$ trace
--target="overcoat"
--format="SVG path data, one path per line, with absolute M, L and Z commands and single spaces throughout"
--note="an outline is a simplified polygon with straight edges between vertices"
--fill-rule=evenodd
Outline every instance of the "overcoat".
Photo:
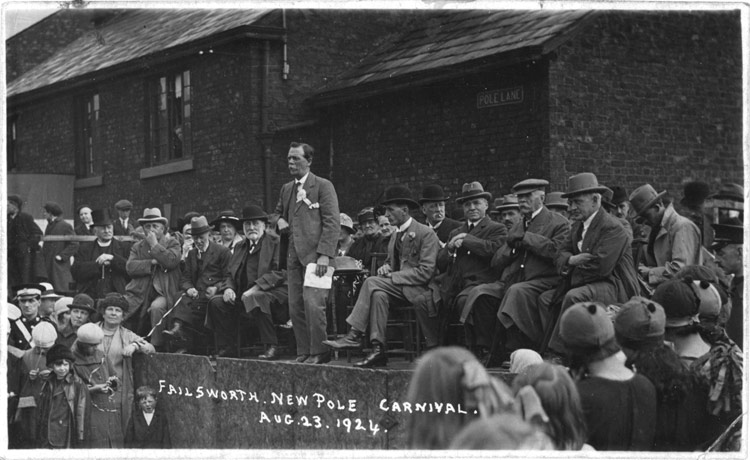
M 134 315 L 142 305 L 150 287 L 149 283 L 153 282 L 153 287 L 165 297 L 169 309 L 176 301 L 181 273 L 180 264 L 182 251 L 180 244 L 176 238 L 165 236 L 151 249 L 145 239 L 132 245 L 126 267 L 127 272 L 132 278 L 126 287 L 126 298 L 131 306 L 126 317 Z M 151 259 L 157 260 L 158 264 L 152 266 Z
M 71 291 L 71 284 L 73 280 L 71 273 L 71 264 L 70 259 L 77 252 L 79 244 L 73 241 L 65 242 L 56 242 L 46 241 L 43 246 L 42 250 L 44 258 L 46 272 L 49 281 L 57 292 L 67 292 Z M 65 222 L 61 216 L 58 216 L 49 223 L 45 230 L 45 236 L 55 235 L 58 236 L 74 236 L 75 232 L 73 228 L 69 223 Z M 56 258 L 59 254 L 63 260 L 57 262 Z
M 653 245 L 653 256 L 646 250 L 645 257 L 645 265 L 650 267 L 647 280 L 651 285 L 655 285 L 673 277 L 680 270 L 685 266 L 701 264 L 701 236 L 698 227 L 689 219 L 678 214 L 670 203 L 664 211 L 662 222 Z
M 124 295 L 126 286 L 130 279 L 126 269 L 126 265 L 129 255 L 128 247 L 123 243 L 113 238 L 108 247 L 100 247 L 96 241 L 81 243 L 77 253 L 71 271 L 77 285 L 77 292 L 86 293 L 94 299 L 100 298 L 110 292 L 117 292 Z M 96 263 L 96 259 L 103 253 L 112 254 L 113 258 L 108 266 L 103 266 Z M 98 285 L 101 287 L 102 292 L 98 292 Z

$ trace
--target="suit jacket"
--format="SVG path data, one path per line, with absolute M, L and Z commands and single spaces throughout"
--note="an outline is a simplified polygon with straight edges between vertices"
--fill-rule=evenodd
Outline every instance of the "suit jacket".
M 488 216 L 484 216 L 469 233 L 468 222 L 463 222 L 461 226 L 451 231 L 448 241 L 455 236 L 461 233 L 468 233 L 461 245 L 455 252 L 455 257 L 449 269 L 449 264 L 452 258 L 447 247 L 441 248 L 438 254 L 437 264 L 440 271 L 450 270 L 449 280 L 455 280 L 460 279 L 460 285 L 451 287 L 455 294 L 464 289 L 481 284 L 491 282 L 497 279 L 496 273 L 492 270 L 490 263 L 493 256 L 505 241 L 507 230 L 505 226 L 491 220 Z M 443 298 L 443 302 L 449 302 L 454 299 Z
M 115 218 L 113 221 L 113 235 L 118 236 L 127 236 L 131 234 L 135 229 L 132 218 L 129 218 L 127 224 L 127 228 L 123 228 L 122 224 L 119 218 Z
M 319 177 L 310 172 L 302 188 L 305 192 L 310 205 L 301 200 L 297 203 L 296 196 L 291 196 L 295 191 L 295 181 L 288 182 L 282 186 L 278 202 L 275 211 L 290 224 L 290 244 L 293 244 L 300 262 L 304 265 L 317 262 L 318 255 L 325 255 L 332 259 L 335 257 L 338 239 L 340 231 L 338 199 L 333 184 L 329 181 Z
M 93 231 L 93 227 L 89 228 L 87 228 L 82 222 L 77 225 L 74 228 L 76 235 L 87 235 L 89 236 L 94 235 Z
M 73 280 L 70 270 L 70 258 L 76 254 L 79 245 L 78 242 L 53 242 L 49 241 L 44 243 L 43 248 L 43 252 L 47 276 L 56 291 L 70 291 L 70 285 Z M 53 235 L 74 236 L 75 232 L 72 226 L 64 221 L 62 217 L 57 217 L 49 223 L 45 230 L 45 236 Z M 62 261 L 58 261 L 54 258 L 58 255 L 62 257 Z
M 113 238 L 109 246 L 105 248 L 100 247 L 96 241 L 82 243 L 79 247 L 71 272 L 77 284 L 78 293 L 85 293 L 95 299 L 110 292 L 117 292 L 124 295 L 126 286 L 131 279 L 126 270 L 126 263 L 129 256 L 129 251 L 126 245 Z M 114 255 L 109 266 L 104 266 L 105 292 L 97 292 L 97 285 L 102 276 L 102 266 L 96 263 L 96 258 L 105 253 Z
M 252 284 L 241 286 L 241 271 L 249 254 L 250 243 L 248 239 L 244 239 L 241 244 L 237 245 L 233 254 L 227 266 L 222 291 L 229 288 L 239 295 L 254 285 L 265 291 L 286 284 L 286 270 L 279 270 L 280 239 L 278 236 L 266 233 L 261 238 L 252 253 L 259 253 L 258 279 L 254 280 L 247 280 Z
M 541 278 L 559 276 L 554 262 L 560 248 L 569 237 L 570 227 L 569 221 L 559 214 L 549 211 L 546 207 L 542 207 L 536 217 L 529 222 L 521 242 L 522 247 L 515 250 L 505 242 L 493 258 L 492 265 L 501 271 L 508 271 L 518 275 L 514 278 L 514 282 L 526 281 Z M 512 227 L 510 234 L 515 234 L 520 231 L 524 224 L 524 219 Z M 509 277 L 511 273 L 503 273 L 504 278 Z
M 654 258 L 646 250 L 645 261 L 647 266 L 654 267 L 649 270 L 648 279 L 649 284 L 655 285 L 673 277 L 680 270 L 685 266 L 701 264 L 701 236 L 698 227 L 690 220 L 678 214 L 670 204 L 665 210 L 660 227 L 654 243 Z
M 351 246 L 347 252 L 346 255 L 355 259 L 360 260 L 363 264 L 364 269 L 369 271 L 372 265 L 372 253 L 386 253 L 389 241 L 383 235 L 378 233 L 378 234 L 375 238 L 371 240 L 364 236 L 356 240 Z
M 412 222 L 402 236 L 401 249 L 399 255 L 399 270 L 391 272 L 391 279 L 394 284 L 402 287 L 404 295 L 411 304 L 424 302 L 424 295 L 428 291 L 428 284 L 435 271 L 437 255 L 440 245 L 437 235 L 431 228 L 412 219 Z M 395 243 L 399 232 L 395 232 L 391 235 L 388 247 L 388 255 L 385 263 L 394 268 L 395 252 Z
M 180 290 L 184 292 L 191 288 L 195 288 L 199 292 L 205 292 L 208 287 L 212 286 L 216 286 L 218 291 L 224 283 L 231 254 L 230 249 L 210 240 L 207 249 L 202 256 L 201 260 L 198 260 L 198 249 L 194 246 L 188 253 L 181 273 L 180 284 Z
M 154 449 L 162 449 L 171 448 L 171 439 L 167 417 L 157 408 L 155 411 L 150 426 L 147 422 L 140 408 L 131 415 L 125 433 L 125 448 Z
M 179 269 L 182 251 L 179 241 L 175 238 L 166 235 L 151 249 L 145 239 L 136 243 L 131 247 L 130 253 L 126 266 L 126 271 L 132 278 L 126 287 L 126 297 L 130 305 L 127 317 L 133 316 L 143 303 L 150 286 L 152 270 L 154 274 L 152 286 L 166 298 L 168 308 L 175 304 L 177 297 L 181 273 Z M 151 259 L 157 260 L 158 264 L 152 266 Z
M 433 228 L 443 246 L 450 240 L 450 236 L 452 231 L 457 228 L 461 227 L 462 222 L 446 217 L 442 222 L 437 229 Z
M 8 275 L 8 282 L 10 286 L 23 283 L 31 283 L 35 276 L 42 275 L 46 276 L 45 266 L 41 256 L 39 243 L 43 233 L 30 214 L 19 212 L 15 218 L 8 217 L 7 237 L 8 245 L 7 253 Z
M 564 276 L 570 276 L 570 283 L 572 288 L 603 281 L 613 283 L 616 289 L 618 301 L 624 302 L 639 293 L 639 287 L 633 262 L 631 248 L 632 239 L 622 225 L 616 218 L 600 208 L 594 217 L 583 240 L 582 250 L 578 251 L 577 240 L 582 230 L 583 222 L 576 221 L 572 225 L 569 237 L 559 252 L 555 262 L 559 273 Z M 580 253 L 589 253 L 596 256 L 594 260 L 575 267 L 568 265 L 568 259 L 572 256 Z

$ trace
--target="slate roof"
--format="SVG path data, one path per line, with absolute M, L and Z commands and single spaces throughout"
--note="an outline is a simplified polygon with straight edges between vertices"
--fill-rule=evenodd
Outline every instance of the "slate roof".
M 127 10 L 119 16 L 104 24 L 94 32 L 87 33 L 59 51 L 49 59 L 8 84 L 8 96 L 17 95 L 80 77 L 95 72 L 123 65 L 131 61 L 173 49 L 218 34 L 254 24 L 271 10 L 231 10 L 227 9 L 203 10 L 142 10 Z
M 400 38 L 370 55 L 361 65 L 348 72 L 318 94 L 314 99 L 322 99 L 361 90 L 365 87 L 375 87 L 413 78 L 426 73 L 435 74 L 435 70 L 476 62 L 508 53 L 530 50 L 545 54 L 554 48 L 592 12 L 588 10 L 498 10 L 494 11 L 478 10 L 444 11 L 414 22 Z

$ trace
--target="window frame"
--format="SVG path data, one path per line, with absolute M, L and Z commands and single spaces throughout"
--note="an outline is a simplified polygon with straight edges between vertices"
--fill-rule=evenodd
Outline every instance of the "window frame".
M 146 153 L 144 162 L 146 167 L 156 167 L 160 165 L 192 159 L 192 108 L 193 92 L 190 69 L 180 68 L 161 72 L 147 78 L 145 83 L 146 137 Z

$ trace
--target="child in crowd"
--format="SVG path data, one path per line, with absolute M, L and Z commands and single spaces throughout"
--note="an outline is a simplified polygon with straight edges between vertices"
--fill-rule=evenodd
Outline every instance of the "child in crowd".
M 157 400 L 156 391 L 152 388 L 148 386 L 141 386 L 136 391 L 136 400 L 138 407 L 133 413 L 129 421 L 125 436 L 125 448 L 164 449 L 171 448 L 171 443 L 168 420 L 164 414 L 157 410 Z
M 39 415 L 36 440 L 38 448 L 69 448 L 81 446 L 86 439 L 88 428 L 90 409 L 89 393 L 85 384 L 77 377 L 73 371 L 74 356 L 69 348 L 60 344 L 55 344 L 47 354 L 47 362 L 51 372 L 44 381 L 39 399 Z

